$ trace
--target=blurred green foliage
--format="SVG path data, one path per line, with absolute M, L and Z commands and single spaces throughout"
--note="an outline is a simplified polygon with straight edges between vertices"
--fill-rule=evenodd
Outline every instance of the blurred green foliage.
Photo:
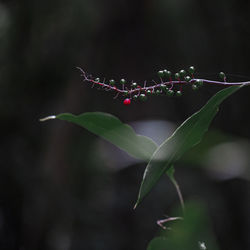
M 195 200 L 191 202 L 187 202 L 186 207 L 184 220 L 179 220 L 175 222 L 170 225 L 166 225 L 168 230 L 163 230 L 158 237 L 154 238 L 149 244 L 147 250 L 160 250 L 164 249 L 169 250 L 177 250 L 175 249 L 184 250 L 204 250 L 200 246 L 202 243 L 205 244 L 205 249 L 209 249 L 218 250 L 218 247 L 216 243 L 215 239 L 211 230 L 211 225 L 204 206 Z

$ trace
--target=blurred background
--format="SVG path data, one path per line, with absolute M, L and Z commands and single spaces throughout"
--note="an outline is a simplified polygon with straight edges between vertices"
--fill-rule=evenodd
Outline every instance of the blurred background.
M 225 72 L 229 81 L 239 81 L 250 80 L 250 29 L 250 2 L 246 0 L 201 1 L 197 0 L 58 0 L 51 1 L 25 0 L 6 0 L 0 2 L 0 112 L 1 118 L 0 163 L 0 249 L 34 250 L 38 249 L 55 250 L 140 250 L 144 250 L 159 229 L 155 221 L 173 213 L 173 209 L 179 204 L 175 189 L 167 178 L 163 178 L 141 205 L 134 212 L 133 208 L 146 164 L 136 161 L 111 145 L 80 127 L 60 121 L 39 122 L 39 118 L 64 112 L 79 114 L 84 112 L 101 111 L 116 115 L 124 122 L 131 124 L 137 132 L 151 137 L 160 144 L 177 126 L 206 103 L 209 98 L 221 88 L 207 85 L 197 92 L 185 87 L 182 98 L 150 97 L 146 103 L 134 103 L 124 107 L 122 98 L 113 99 L 113 94 L 96 90 L 82 81 L 77 65 L 95 77 L 134 80 L 140 83 L 146 80 L 157 79 L 157 70 L 166 68 L 174 72 L 194 64 L 197 70 L 197 76 L 217 80 L 219 71 Z M 250 88 L 242 89 L 224 102 L 209 131 L 200 145 L 184 156 L 176 166 L 176 177 L 181 187 L 185 200 L 200 200 L 206 208 L 213 233 L 220 250 L 250 249 L 250 189 L 249 178 L 250 127 L 249 104 Z

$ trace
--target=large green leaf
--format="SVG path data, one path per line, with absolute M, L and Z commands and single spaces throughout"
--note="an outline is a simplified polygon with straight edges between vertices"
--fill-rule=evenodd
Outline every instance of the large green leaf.
M 149 161 L 157 147 L 153 140 L 145 136 L 137 135 L 133 129 L 129 125 L 122 123 L 119 119 L 112 115 L 106 113 L 98 112 L 91 112 L 78 115 L 69 114 L 69 113 L 60 114 L 56 116 L 52 116 L 42 119 L 42 121 L 50 119 L 58 119 L 67 121 L 78 125 L 103 138 L 112 143 L 132 156 L 136 158 L 141 159 L 145 161 Z
M 170 137 L 160 145 L 154 153 L 147 166 L 144 173 L 137 201 L 135 207 L 141 202 L 144 197 L 148 194 L 158 181 L 163 174 L 189 149 L 200 142 L 204 134 L 208 129 L 211 122 L 218 111 L 218 106 L 228 97 L 243 86 L 233 86 L 222 90 L 215 94 L 201 109 L 190 117 L 175 131 L 171 137 Z

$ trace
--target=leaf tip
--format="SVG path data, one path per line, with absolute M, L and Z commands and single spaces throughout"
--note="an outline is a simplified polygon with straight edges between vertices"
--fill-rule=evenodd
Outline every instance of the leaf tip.
M 42 122 L 53 119 L 56 119 L 56 116 L 54 115 L 50 115 L 52 116 L 48 116 L 44 118 L 39 119 L 40 122 Z

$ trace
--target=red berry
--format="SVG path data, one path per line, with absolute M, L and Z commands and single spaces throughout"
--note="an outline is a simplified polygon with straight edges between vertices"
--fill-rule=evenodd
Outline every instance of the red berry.
M 128 98 L 126 98 L 123 103 L 125 105 L 130 105 L 131 104 L 131 100 Z

